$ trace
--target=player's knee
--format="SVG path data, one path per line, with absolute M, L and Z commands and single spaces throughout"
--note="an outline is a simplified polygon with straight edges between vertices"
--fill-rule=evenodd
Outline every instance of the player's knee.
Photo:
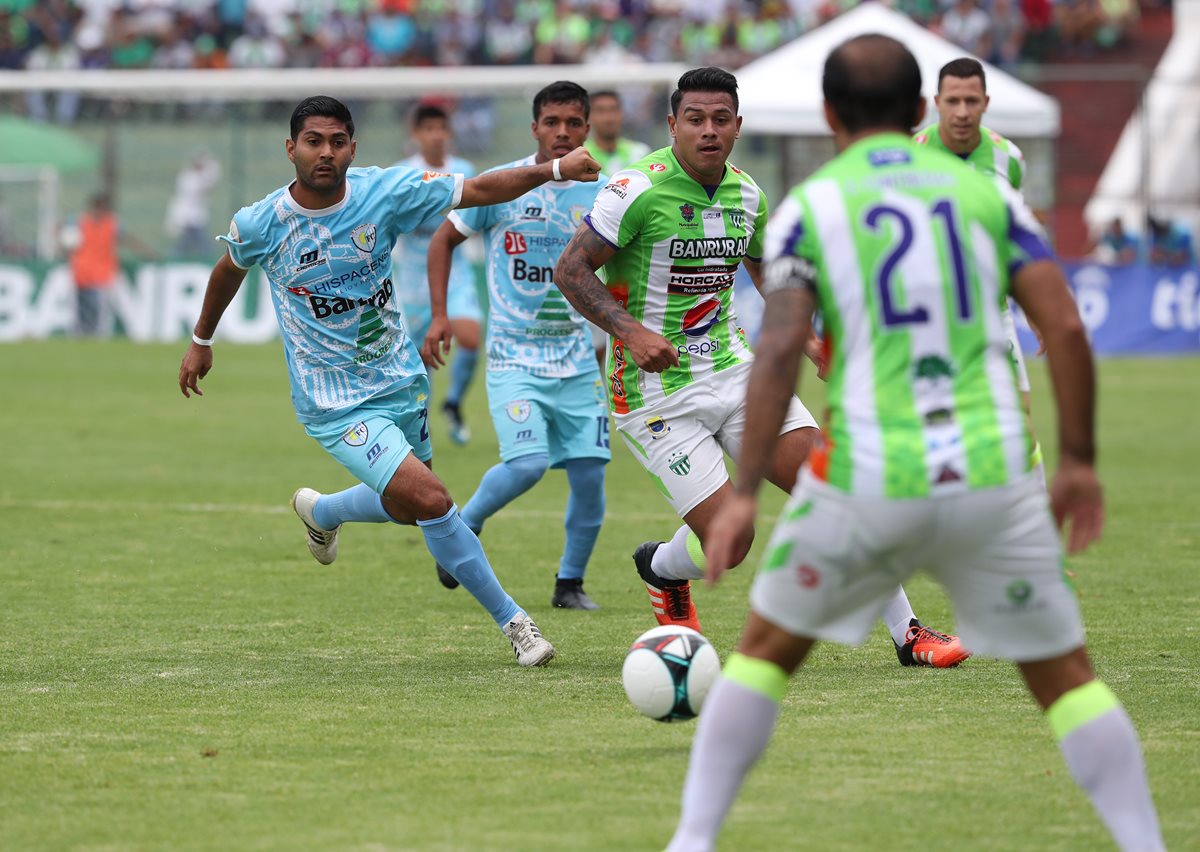
M 453 499 L 444 486 L 439 483 L 440 488 L 430 488 L 425 490 L 420 494 L 414 496 L 413 509 L 417 519 L 423 521 L 441 518 L 448 514 L 454 506 Z
M 520 457 L 506 461 L 505 465 L 516 480 L 521 490 L 527 490 L 537 483 L 545 473 L 548 467 L 548 455 L 544 453 L 539 453 Z

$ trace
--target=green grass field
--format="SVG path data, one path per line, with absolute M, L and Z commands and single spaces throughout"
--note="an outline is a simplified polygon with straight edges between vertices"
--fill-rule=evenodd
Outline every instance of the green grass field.
M 487 527 L 483 541 L 505 586 L 532 613 L 561 654 L 547 670 L 519 670 L 503 637 L 463 590 L 444 591 L 416 530 L 388 525 L 345 528 L 338 563 L 325 569 L 310 558 L 287 499 L 300 484 L 333 491 L 351 480 L 294 422 L 279 348 L 219 346 L 204 399 L 184 401 L 175 385 L 181 347 L 57 342 L 0 346 L 0 519 L 0 849 L 661 849 L 670 836 L 694 725 L 660 725 L 636 715 L 621 692 L 620 668 L 626 647 L 653 620 L 628 555 L 641 540 L 669 536 L 677 521 L 624 448 L 615 444 L 608 482 L 609 511 L 586 584 L 601 612 L 552 611 L 549 600 L 562 537 L 565 477 L 555 472 Z M 822 647 L 791 687 L 771 750 L 746 786 L 722 836 L 723 849 L 1087 850 L 1109 848 L 1108 836 L 1065 770 L 1050 733 L 1009 665 L 977 659 L 951 671 L 902 669 L 881 626 L 862 649 Z M 1101 452 L 1110 510 L 1106 538 L 1085 557 L 1073 561 L 1097 669 L 1124 701 L 1140 732 L 1169 847 L 1200 848 L 1200 586 L 1194 568 L 1200 533 L 1195 467 L 1200 361 L 1143 360 L 1102 362 Z M 496 453 L 480 382 L 472 391 L 470 414 L 477 438 L 466 450 L 453 447 L 435 420 L 436 467 L 462 504 Z M 697 597 L 708 635 L 724 657 L 745 617 L 748 566 Z M 953 622 L 940 589 L 920 578 L 908 590 L 925 621 L 948 628 Z M 1052 433 L 1044 370 L 1033 366 L 1041 434 Z M 819 390 L 810 378 L 803 395 L 816 410 Z

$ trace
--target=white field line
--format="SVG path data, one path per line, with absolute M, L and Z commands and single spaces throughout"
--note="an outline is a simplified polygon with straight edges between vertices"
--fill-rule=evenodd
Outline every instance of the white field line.
M 49 511 L 96 511 L 132 514 L 136 513 L 175 512 L 193 514 L 228 514 L 289 515 L 293 512 L 288 504 L 275 505 L 227 503 L 110 501 L 102 500 L 77 501 L 71 500 L 22 499 L 6 495 L 0 497 L 0 509 L 29 509 Z M 675 515 L 665 510 L 652 511 L 624 512 L 606 511 L 605 519 L 620 522 L 678 520 Z M 563 511 L 538 510 L 515 507 L 502 509 L 496 517 L 539 519 L 563 521 Z

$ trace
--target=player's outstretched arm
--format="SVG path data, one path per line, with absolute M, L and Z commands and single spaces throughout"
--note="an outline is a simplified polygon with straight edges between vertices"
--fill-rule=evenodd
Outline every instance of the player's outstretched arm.
M 1060 462 L 1051 487 L 1051 505 L 1060 527 L 1070 521 L 1068 553 L 1080 552 L 1100 536 L 1103 525 L 1103 503 L 1102 490 L 1094 468 L 1096 452 L 1094 434 L 1095 382 L 1093 361 L 1084 326 L 1061 270 L 1050 259 L 1028 263 L 1018 271 L 1012 282 L 1012 295 L 1025 312 L 1031 324 L 1039 329 L 1046 353 L 1056 404 L 1059 428 Z
M 581 146 L 562 158 L 544 163 L 491 171 L 464 181 L 462 197 L 457 207 L 464 208 L 500 204 L 514 199 L 551 180 L 572 180 L 584 182 L 596 182 L 600 171 L 600 164 Z M 558 163 L 559 175 L 554 174 L 554 164 Z
M 585 317 L 610 335 L 622 341 L 629 355 L 639 368 L 653 372 L 660 372 L 679 363 L 677 350 L 666 338 L 647 329 L 616 301 L 595 272 L 616 253 L 586 222 L 580 226 L 555 266 L 554 282 L 566 299 Z
M 227 251 L 213 268 L 205 293 L 200 317 L 194 328 L 195 337 L 206 340 L 211 340 L 222 316 L 238 290 L 248 271 L 235 266 Z M 190 392 L 203 396 L 197 382 L 206 376 L 212 367 L 212 347 L 192 342 L 182 360 L 179 375 L 179 385 L 184 397 L 190 397 Z
M 439 227 L 430 241 L 427 257 L 427 272 L 430 295 L 431 321 L 420 351 L 422 359 L 426 365 L 435 369 L 445 364 L 445 356 L 449 353 L 452 337 L 447 305 L 449 277 L 452 265 L 453 250 L 467 239 L 448 218 Z

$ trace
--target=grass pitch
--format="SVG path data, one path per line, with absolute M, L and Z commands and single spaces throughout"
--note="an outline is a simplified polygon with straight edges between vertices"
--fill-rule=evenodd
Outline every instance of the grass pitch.
M 608 479 L 609 511 L 586 583 L 601 612 L 552 611 L 549 598 L 561 545 L 566 482 L 555 472 L 486 527 L 483 541 L 504 585 L 530 611 L 561 654 L 546 670 L 520 670 L 502 636 L 463 590 L 444 591 L 416 530 L 387 525 L 347 527 L 337 565 L 325 569 L 310 558 L 287 501 L 300 484 L 330 492 L 352 481 L 294 422 L 279 347 L 219 347 L 204 399 L 184 401 L 175 386 L 180 346 L 50 342 L 0 347 L 0 432 L 7 438 L 0 468 L 0 847 L 7 849 L 660 849 L 671 835 L 693 726 L 653 724 L 627 705 L 619 680 L 624 651 L 653 620 L 628 556 L 637 542 L 669 536 L 677 521 L 618 441 Z M 771 749 L 746 786 L 722 837 L 723 849 L 1098 849 L 1108 837 L 1066 771 L 1049 731 L 1009 665 L 975 659 L 952 671 L 901 669 L 881 626 L 862 649 L 822 646 L 791 687 Z M 1195 552 L 1200 532 L 1193 460 L 1200 382 L 1197 360 L 1102 362 L 1101 453 L 1110 510 L 1106 539 L 1087 556 L 1073 561 L 1097 669 L 1124 701 L 1139 729 L 1168 844 L 1173 850 L 1200 846 L 1200 643 Z M 434 417 L 435 464 L 461 505 L 496 454 L 480 381 L 472 391 L 468 413 L 477 438 L 465 450 L 452 446 Z M 706 631 L 723 656 L 732 648 L 744 616 L 750 567 L 697 596 Z M 941 591 L 921 578 L 908 588 L 918 615 L 947 630 L 953 623 Z M 1033 365 L 1040 434 L 1052 434 L 1044 371 Z M 816 411 L 820 388 L 809 376 L 803 394 Z

